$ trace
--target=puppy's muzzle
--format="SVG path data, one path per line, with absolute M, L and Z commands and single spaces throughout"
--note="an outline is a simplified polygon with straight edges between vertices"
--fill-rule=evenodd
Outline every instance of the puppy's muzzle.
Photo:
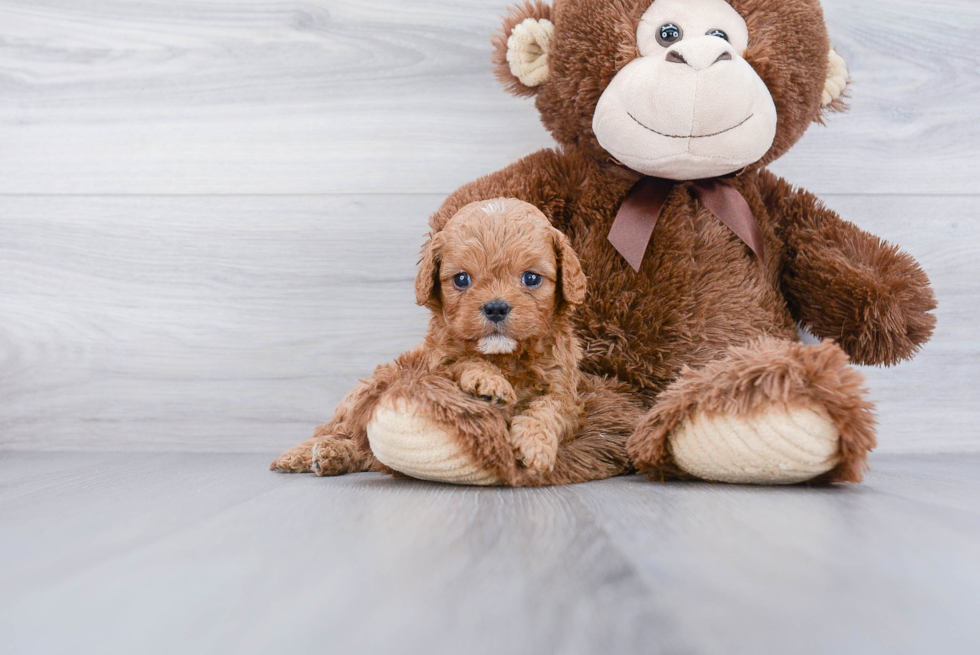
M 482 306 L 481 310 L 487 319 L 494 323 L 499 323 L 505 319 L 509 314 L 511 310 L 511 306 L 506 301 L 500 300 L 493 300 L 486 303 Z

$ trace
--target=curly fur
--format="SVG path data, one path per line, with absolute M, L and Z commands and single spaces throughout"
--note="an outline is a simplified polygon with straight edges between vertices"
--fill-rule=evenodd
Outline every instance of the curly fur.
M 291 472 L 314 471 L 322 476 L 365 470 L 386 470 L 372 455 L 366 429 L 382 395 L 390 402 L 409 401 L 413 406 L 425 408 L 426 418 L 451 430 L 461 448 L 511 484 L 540 484 L 557 476 L 568 480 L 603 466 L 622 472 L 626 469 L 625 439 L 639 418 L 639 409 L 612 385 L 585 380 L 577 365 L 582 354 L 572 329 L 571 310 L 585 300 L 586 278 L 566 238 L 534 207 L 518 201 L 501 199 L 474 203 L 462 208 L 424 247 L 416 283 L 417 301 L 433 312 L 425 342 L 390 365 L 379 367 L 372 378 L 361 383 L 340 403 L 331 422 L 320 428 L 311 440 L 284 453 L 270 468 Z M 580 432 L 588 403 L 593 413 L 608 418 L 621 438 L 616 451 L 583 460 L 583 454 L 595 451 L 596 433 Z M 478 345 L 485 336 L 499 333 L 515 340 L 514 353 L 482 354 Z M 512 311 L 501 323 L 492 322 L 480 311 L 486 302 L 506 300 Z M 520 282 L 525 268 L 541 274 L 541 285 L 530 288 Z M 461 272 L 467 272 L 473 284 L 458 289 L 451 280 Z M 558 448 L 577 439 L 581 440 L 558 461 Z

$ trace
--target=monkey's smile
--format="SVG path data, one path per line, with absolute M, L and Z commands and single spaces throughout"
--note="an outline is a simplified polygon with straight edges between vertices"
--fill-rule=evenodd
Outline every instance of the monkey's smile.
M 639 125 L 643 128 L 662 136 L 670 138 L 684 139 L 693 138 L 706 138 L 716 136 L 728 132 L 737 128 L 744 124 L 755 115 L 751 114 L 740 122 L 733 126 L 721 131 L 709 134 L 697 135 L 673 135 L 664 133 L 649 127 L 645 125 L 630 113 L 626 113 Z

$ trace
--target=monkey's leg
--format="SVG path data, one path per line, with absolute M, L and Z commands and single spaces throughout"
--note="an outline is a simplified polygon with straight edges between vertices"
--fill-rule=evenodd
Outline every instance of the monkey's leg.
M 861 374 L 849 365 L 846 354 L 832 342 L 809 347 L 800 343 L 766 338 L 746 347 L 731 348 L 728 357 L 697 370 L 689 369 L 660 395 L 627 444 L 636 468 L 658 478 L 683 477 L 733 483 L 790 484 L 805 482 L 860 482 L 868 451 L 875 446 L 874 421 Z

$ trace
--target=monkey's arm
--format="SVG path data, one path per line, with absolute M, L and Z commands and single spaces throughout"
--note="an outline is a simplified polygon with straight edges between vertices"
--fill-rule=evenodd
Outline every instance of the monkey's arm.
M 936 308 L 936 300 L 926 274 L 913 258 L 896 247 L 842 219 L 810 193 L 794 189 L 783 180 L 765 173 L 761 180 L 768 207 L 776 219 L 785 248 L 781 271 L 781 286 L 794 318 L 807 327 L 818 337 L 834 339 L 856 364 L 890 365 L 911 357 L 931 337 L 936 320 L 931 311 Z

